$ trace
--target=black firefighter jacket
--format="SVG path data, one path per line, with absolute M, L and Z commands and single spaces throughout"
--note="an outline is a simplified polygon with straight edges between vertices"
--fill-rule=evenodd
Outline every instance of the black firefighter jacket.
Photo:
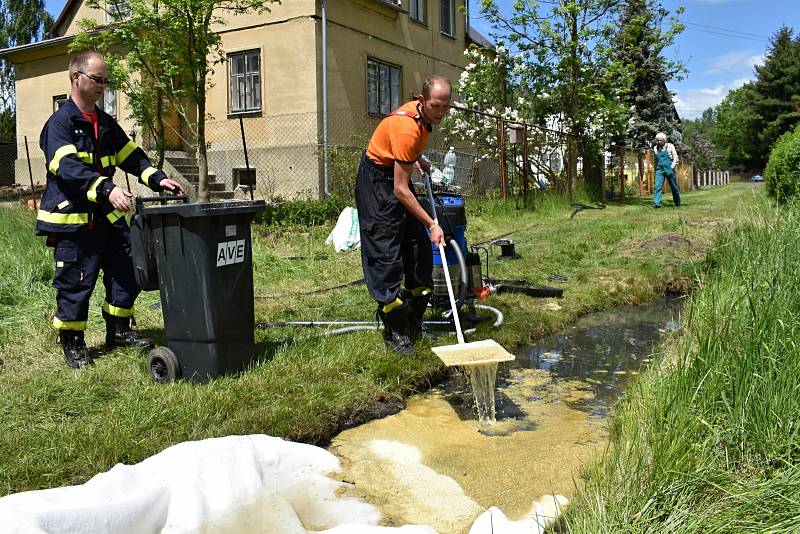
M 122 225 L 127 224 L 122 213 L 114 209 L 108 200 L 108 196 L 114 186 L 112 179 L 117 166 L 126 172 L 139 176 L 140 182 L 157 192 L 161 191 L 159 184 L 166 176 L 162 171 L 153 167 L 143 150 L 129 138 L 115 120 L 105 112 L 96 108 L 98 115 L 98 140 L 94 140 L 94 129 L 92 123 L 84 118 L 76 104 L 70 99 L 48 119 L 40 134 L 40 146 L 44 153 L 47 169 L 47 182 L 37 217 L 36 235 L 55 233 L 83 231 L 90 227 L 90 221 L 97 217 L 106 217 L 111 224 Z

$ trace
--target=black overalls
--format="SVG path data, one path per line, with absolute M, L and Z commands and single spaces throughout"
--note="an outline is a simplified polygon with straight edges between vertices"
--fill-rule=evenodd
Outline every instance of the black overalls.
M 405 289 L 412 290 L 420 287 L 433 288 L 432 270 L 433 262 L 431 242 L 425 226 L 405 208 L 394 194 L 393 169 L 377 164 L 364 154 L 359 167 L 355 191 L 360 227 L 362 265 L 367 286 L 371 295 L 378 303 L 387 304 L 394 302 L 400 295 L 401 280 L 405 277 Z

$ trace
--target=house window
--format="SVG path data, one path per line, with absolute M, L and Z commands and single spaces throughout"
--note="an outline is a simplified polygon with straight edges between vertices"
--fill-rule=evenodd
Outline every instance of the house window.
M 232 54 L 228 54 L 229 70 L 229 91 L 230 113 L 236 113 L 257 111 L 261 110 L 260 51 L 256 50 Z
M 424 24 L 426 23 L 425 17 L 426 13 L 426 0 L 409 0 L 409 12 L 411 20 Z
M 116 90 L 108 88 L 104 90 L 103 96 L 97 101 L 98 108 L 99 107 L 111 116 L 115 118 L 117 117 L 117 95 Z
M 59 110 L 61 106 L 63 106 L 66 102 L 68 98 L 66 94 L 62 94 L 64 95 L 58 95 L 53 97 L 53 110 L 54 112 Z
M 367 65 L 367 80 L 368 110 L 369 114 L 385 116 L 393 110 L 400 106 L 401 83 L 400 82 L 400 68 L 392 65 L 369 59 Z
M 131 12 L 129 0 L 107 0 L 106 5 L 106 22 L 114 22 L 130 17 Z
M 441 0 L 441 33 L 451 37 L 455 37 L 455 0 Z

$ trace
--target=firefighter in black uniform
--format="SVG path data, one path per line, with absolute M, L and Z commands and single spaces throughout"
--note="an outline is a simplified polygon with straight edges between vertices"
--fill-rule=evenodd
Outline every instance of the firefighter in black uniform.
M 429 172 L 430 164 L 421 156 L 433 126 L 439 123 L 449 111 L 451 84 L 445 77 L 432 75 L 425 80 L 419 100 L 406 103 L 381 121 L 374 132 L 360 163 L 355 189 L 361 236 L 362 265 L 368 290 L 378 304 L 377 313 L 384 325 L 384 340 L 391 349 L 402 355 L 414 355 L 411 340 L 423 333 L 422 321 L 432 290 L 432 253 L 431 242 L 437 245 L 444 240 L 443 232 L 419 203 L 411 185 L 411 175 L 416 164 L 421 172 Z M 400 289 L 402 280 L 406 289 Z
M 47 169 L 47 182 L 37 217 L 36 234 L 46 236 L 48 245 L 54 247 L 55 271 L 53 286 L 57 291 L 57 307 L 53 323 L 58 332 L 66 363 L 75 369 L 94 363 L 87 353 L 84 339 L 90 298 L 101 268 L 106 298 L 101 310 L 106 323 L 106 347 L 124 346 L 151 347 L 153 342 L 131 329 L 135 300 L 140 290 L 135 281 L 130 253 L 130 232 L 124 215 L 130 208 L 130 193 L 115 185 L 112 179 L 117 166 L 129 173 L 139 176 L 141 182 L 156 192 L 167 190 L 177 194 L 183 194 L 182 186 L 151 165 L 143 150 L 131 141 L 114 119 L 95 105 L 107 85 L 107 68 L 101 56 L 93 52 L 82 52 L 73 57 L 68 65 L 71 88 L 70 98 L 44 125 L 40 139 Z

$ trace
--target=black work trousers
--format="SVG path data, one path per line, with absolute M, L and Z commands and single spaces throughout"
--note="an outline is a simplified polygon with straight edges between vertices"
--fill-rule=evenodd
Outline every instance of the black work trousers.
M 356 182 L 355 192 L 360 228 L 362 265 L 367 287 L 371 295 L 378 303 L 385 304 L 391 303 L 399 296 L 401 283 L 405 278 L 405 288 L 410 290 L 420 287 L 433 288 L 432 272 L 433 260 L 431 243 L 425 226 L 404 207 L 393 193 L 393 169 L 374 164 L 366 155 L 362 155 Z
M 114 226 L 98 217 L 92 230 L 54 235 L 54 255 L 56 266 L 53 286 L 57 291 L 57 308 L 53 324 L 57 329 L 85 330 L 89 311 L 90 299 L 101 269 L 103 270 L 103 282 L 105 289 L 104 311 L 114 316 L 127 317 L 132 316 L 134 302 L 140 291 L 136 283 L 130 253 L 130 231 L 127 225 Z

